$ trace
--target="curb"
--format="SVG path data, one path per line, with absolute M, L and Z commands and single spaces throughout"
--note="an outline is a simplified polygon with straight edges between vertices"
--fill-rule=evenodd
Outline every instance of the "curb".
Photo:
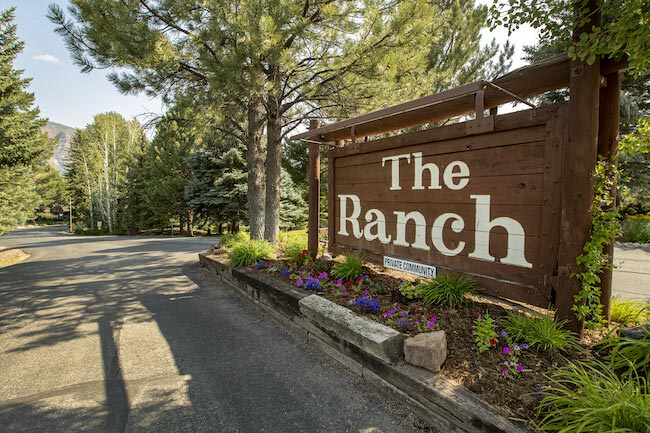
M 356 374 L 363 377 L 397 397 L 418 415 L 432 424 L 441 432 L 450 433 L 535 433 L 534 429 L 527 425 L 515 424 L 464 387 L 453 383 L 427 370 L 398 361 L 403 358 L 402 345 L 404 335 L 392 329 L 357 315 L 350 310 L 319 297 L 297 289 L 290 285 L 246 268 L 230 269 L 224 256 L 217 256 L 200 252 L 199 261 L 210 275 L 227 283 L 243 296 L 261 308 L 300 338 L 321 350 Z M 364 327 L 365 321 L 374 323 L 368 328 Z M 343 329 L 351 321 L 357 325 Z M 379 335 L 372 335 L 372 329 Z

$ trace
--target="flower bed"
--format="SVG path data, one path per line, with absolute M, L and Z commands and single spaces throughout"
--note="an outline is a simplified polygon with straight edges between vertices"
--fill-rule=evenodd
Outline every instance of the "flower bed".
M 506 304 L 472 296 L 467 297 L 468 301 L 450 307 L 422 305 L 416 291 L 417 282 L 399 278 L 397 273 L 384 271 L 372 265 L 363 265 L 358 274 L 344 279 L 337 275 L 338 261 L 312 261 L 304 251 L 291 260 L 279 260 L 260 261 L 251 267 L 256 272 L 271 276 L 309 293 L 314 293 L 410 336 L 435 330 L 446 330 L 448 344 L 448 357 L 440 374 L 446 378 L 463 385 L 503 412 L 510 419 L 529 422 L 536 422 L 536 408 L 548 383 L 544 374 L 558 369 L 572 359 L 583 359 L 591 357 L 587 345 L 563 352 L 536 349 L 524 341 L 515 341 L 505 329 L 505 324 L 515 316 L 521 317 L 523 313 Z M 474 330 L 478 323 L 487 319 L 492 322 L 484 336 L 474 336 Z M 479 348 L 481 340 L 485 349 L 478 353 Z

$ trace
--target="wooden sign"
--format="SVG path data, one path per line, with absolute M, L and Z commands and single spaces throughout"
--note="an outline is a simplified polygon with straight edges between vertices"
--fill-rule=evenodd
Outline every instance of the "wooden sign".
M 563 155 L 566 139 L 566 105 L 555 106 L 477 120 L 348 146 L 329 152 L 329 249 L 352 248 L 364 251 L 367 257 L 382 263 L 385 256 L 412 261 L 436 267 L 440 271 L 454 271 L 474 276 L 488 293 L 547 307 L 553 298 L 551 281 L 555 277 L 561 212 L 561 194 L 562 183 Z

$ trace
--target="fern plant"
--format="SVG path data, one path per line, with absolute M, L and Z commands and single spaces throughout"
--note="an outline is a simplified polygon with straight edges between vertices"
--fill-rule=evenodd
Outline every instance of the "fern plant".
M 482 353 L 497 345 L 498 339 L 498 335 L 495 328 L 495 322 L 487 313 L 486 315 L 475 319 L 473 329 L 473 333 L 475 340 L 475 346 L 478 353 Z

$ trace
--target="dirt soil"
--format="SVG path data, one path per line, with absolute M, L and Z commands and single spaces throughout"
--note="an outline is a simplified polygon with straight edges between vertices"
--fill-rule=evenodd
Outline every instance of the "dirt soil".
M 592 358 L 590 344 L 601 339 L 601 334 L 585 331 L 585 336 L 581 342 L 581 349 L 565 353 L 557 353 L 520 348 L 518 360 L 525 370 L 518 374 L 509 373 L 515 370 L 515 366 L 505 366 L 503 362 L 509 362 L 513 359 L 503 353 L 503 347 L 509 344 L 502 336 L 493 348 L 478 355 L 472 333 L 475 317 L 488 314 L 496 321 L 496 332 L 502 332 L 504 320 L 513 307 L 512 303 L 472 296 L 473 302 L 469 306 L 453 309 L 437 307 L 425 308 L 406 298 L 399 291 L 400 283 L 406 279 L 414 280 L 413 276 L 390 270 L 383 270 L 376 265 L 364 266 L 364 272 L 369 276 L 361 285 L 361 292 L 350 291 L 345 298 L 330 288 L 318 293 L 329 300 L 352 309 L 362 315 L 392 327 L 410 336 L 427 330 L 428 321 L 432 316 L 437 319 L 434 330 L 445 330 L 448 347 L 448 357 L 440 373 L 444 377 L 467 388 L 482 398 L 511 420 L 525 422 L 536 422 L 536 404 L 541 400 L 544 387 L 549 385 L 545 375 L 557 370 L 572 360 Z M 366 290 L 382 304 L 377 315 L 361 311 L 350 302 L 361 296 Z M 418 317 L 420 329 L 413 327 L 406 329 L 397 325 L 396 320 L 402 311 L 409 312 L 404 317 L 409 317 L 412 323 Z M 278 273 L 267 269 L 259 271 L 267 273 L 282 281 L 295 285 L 295 281 L 284 278 Z M 545 310 L 530 306 L 523 306 L 525 310 L 542 312 Z M 320 269 L 321 273 L 331 268 L 331 264 Z M 392 310 L 397 312 L 387 318 L 386 313 Z M 505 368 L 510 371 L 504 376 Z
M 12 265 L 17 263 L 28 258 L 30 255 L 21 250 L 17 249 L 8 249 L 0 246 L 0 268 Z

